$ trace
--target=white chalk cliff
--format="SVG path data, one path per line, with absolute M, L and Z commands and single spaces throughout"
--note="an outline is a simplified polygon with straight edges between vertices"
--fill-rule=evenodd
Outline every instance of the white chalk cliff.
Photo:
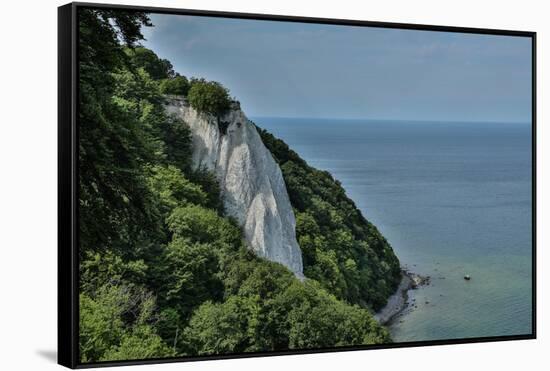
M 210 115 L 199 113 L 187 104 L 183 98 L 172 97 L 167 100 L 166 108 L 169 113 L 174 114 L 185 122 L 191 128 L 193 148 L 193 164 L 194 168 L 203 167 L 215 172 L 220 183 L 222 198 L 227 214 L 235 218 L 243 228 L 247 244 L 257 255 L 282 264 L 292 271 L 298 278 L 303 278 L 303 268 L 301 251 L 296 239 L 295 228 L 295 218 L 281 170 L 264 144 L 254 125 L 249 121 L 238 105 L 234 104 L 229 113 L 219 118 L 223 130 L 218 127 L 218 119 Z

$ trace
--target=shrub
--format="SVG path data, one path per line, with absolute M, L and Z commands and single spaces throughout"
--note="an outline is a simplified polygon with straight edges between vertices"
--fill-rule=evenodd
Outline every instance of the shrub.
M 208 113 L 219 117 L 226 113 L 230 108 L 230 104 L 229 91 L 219 83 L 214 81 L 209 82 L 202 79 L 198 80 L 193 80 L 191 83 L 191 87 L 188 93 L 188 100 L 191 106 L 201 113 Z
M 178 75 L 174 77 L 162 80 L 160 83 L 160 90 L 162 94 L 185 95 L 187 95 L 190 88 L 190 84 L 186 77 L 181 75 Z

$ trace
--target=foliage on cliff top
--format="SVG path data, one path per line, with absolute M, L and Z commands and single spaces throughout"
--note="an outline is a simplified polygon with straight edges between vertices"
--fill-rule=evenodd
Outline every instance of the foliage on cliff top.
M 219 83 L 214 81 L 207 81 L 203 79 L 192 79 L 190 88 L 188 94 L 188 100 L 191 106 L 200 112 L 211 114 L 218 117 L 226 113 L 231 108 L 231 101 L 229 95 L 229 91 Z
M 190 84 L 186 77 L 178 74 L 172 78 L 165 79 L 160 82 L 160 89 L 162 94 L 177 95 L 181 95 L 186 96 L 190 88 Z

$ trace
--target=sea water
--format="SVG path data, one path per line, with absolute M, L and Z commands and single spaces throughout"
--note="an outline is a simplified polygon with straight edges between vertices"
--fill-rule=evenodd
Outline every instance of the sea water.
M 403 266 L 418 274 L 431 277 L 430 285 L 409 292 L 409 307 L 390 323 L 389 328 L 394 341 L 399 342 L 526 334 L 531 333 L 532 291 L 532 188 L 531 127 L 529 123 L 480 123 L 273 118 L 257 117 L 255 123 L 283 140 L 312 166 L 328 171 L 341 182 L 347 193 L 368 220 L 375 224 L 390 243 Z M 470 275 L 472 280 L 465 280 L 464 275 Z

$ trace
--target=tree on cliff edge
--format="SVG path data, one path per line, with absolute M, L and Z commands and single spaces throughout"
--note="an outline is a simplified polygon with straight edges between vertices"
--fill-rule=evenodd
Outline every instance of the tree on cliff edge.
M 218 117 L 226 113 L 230 108 L 230 102 L 229 91 L 224 86 L 217 82 L 213 81 L 207 81 L 203 79 L 196 79 L 191 81 L 191 87 L 188 93 L 188 100 L 192 107 L 199 112 L 211 114 Z

